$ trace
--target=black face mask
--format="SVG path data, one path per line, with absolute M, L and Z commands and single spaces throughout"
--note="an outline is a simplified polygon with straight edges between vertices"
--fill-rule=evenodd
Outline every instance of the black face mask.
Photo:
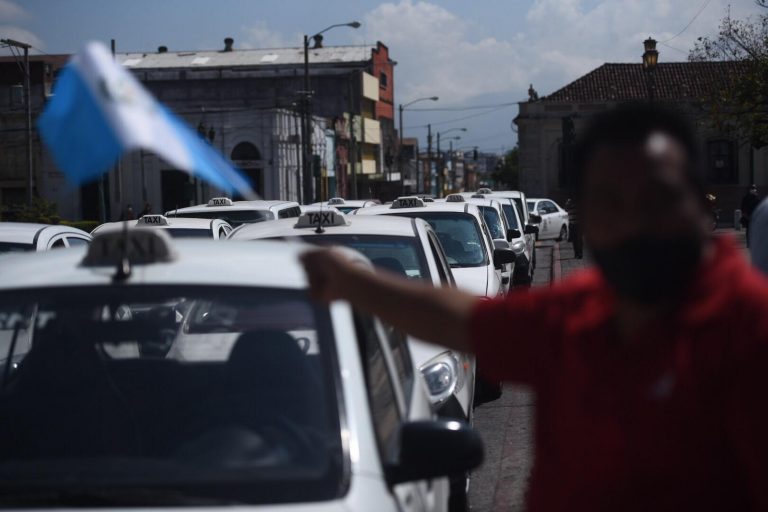
M 702 255 L 702 243 L 699 237 L 692 235 L 682 235 L 674 238 L 646 237 L 629 239 L 609 249 L 592 250 L 593 259 L 605 278 L 620 296 L 643 303 L 650 303 L 678 298 L 690 284 Z

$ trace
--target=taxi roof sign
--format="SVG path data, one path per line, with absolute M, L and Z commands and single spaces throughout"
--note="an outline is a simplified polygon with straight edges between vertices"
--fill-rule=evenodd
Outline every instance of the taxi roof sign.
M 120 266 L 126 261 L 131 265 L 137 265 L 167 262 L 174 260 L 176 256 L 170 236 L 162 230 L 125 230 L 107 231 L 94 237 L 82 262 L 83 267 L 97 267 Z
M 471 198 L 476 199 L 485 199 L 485 194 L 481 193 L 476 193 L 472 195 Z
M 446 202 L 466 202 L 465 197 L 460 194 L 451 194 L 446 197 Z
M 225 197 L 215 197 L 217 198 L 212 198 L 208 201 L 207 206 L 233 206 L 233 202 L 232 199 Z
M 344 226 L 348 225 L 344 215 L 336 211 L 328 210 L 317 210 L 303 213 L 298 219 L 295 228 L 319 228 L 335 226 Z
M 335 205 L 340 205 L 345 204 L 345 200 L 343 198 L 339 197 L 333 197 L 328 200 L 327 204 L 332 206 Z
M 424 201 L 420 198 L 416 196 L 408 196 L 406 197 L 400 197 L 393 201 L 391 209 L 416 208 L 425 207 Z
M 169 224 L 168 218 L 163 215 L 143 215 L 138 221 L 138 226 L 168 226 Z
M 488 188 L 481 188 L 477 190 L 477 194 L 491 194 L 493 193 L 492 189 Z

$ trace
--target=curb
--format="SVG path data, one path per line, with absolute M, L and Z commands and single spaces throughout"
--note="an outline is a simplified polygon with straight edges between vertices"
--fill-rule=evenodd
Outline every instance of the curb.
M 560 282 L 562 277 L 562 271 L 560 255 L 560 245 L 558 241 L 553 245 L 552 250 L 551 273 L 550 286 Z

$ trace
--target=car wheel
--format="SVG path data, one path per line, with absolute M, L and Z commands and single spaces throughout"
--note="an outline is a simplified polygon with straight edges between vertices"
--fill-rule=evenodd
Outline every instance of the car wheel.
M 568 231 L 566 225 L 562 225 L 561 229 L 560 230 L 559 236 L 557 239 L 558 243 L 559 242 L 567 240 L 568 236 Z

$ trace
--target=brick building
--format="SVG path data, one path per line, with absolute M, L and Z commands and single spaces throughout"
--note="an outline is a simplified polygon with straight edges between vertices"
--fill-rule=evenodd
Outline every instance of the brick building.
M 687 116 L 696 130 L 701 158 L 700 172 L 709 192 L 715 194 L 726 218 L 730 219 L 749 183 L 756 183 L 763 193 L 768 189 L 768 154 L 765 149 L 756 150 L 746 141 L 727 134 L 716 132 L 706 114 L 702 101 L 723 85 L 724 81 L 738 75 L 743 65 L 736 62 L 679 62 L 675 63 L 659 63 L 650 78 L 641 64 L 605 64 L 549 95 L 539 98 L 534 93 L 529 100 L 519 104 L 519 114 L 515 120 L 519 130 L 520 166 L 520 186 L 530 197 L 551 197 L 563 201 L 569 194 L 570 174 L 568 152 L 569 131 L 573 130 L 576 135 L 589 117 L 595 113 L 621 103 L 647 100 L 652 86 L 655 101 L 677 107 Z

